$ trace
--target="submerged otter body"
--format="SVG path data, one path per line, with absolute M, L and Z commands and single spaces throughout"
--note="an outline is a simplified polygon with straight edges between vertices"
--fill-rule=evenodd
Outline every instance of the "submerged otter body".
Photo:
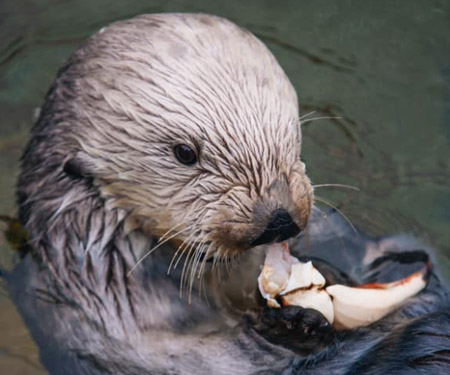
M 317 330 L 309 330 L 301 350 L 289 340 L 278 340 L 269 328 L 253 327 L 255 317 L 245 318 L 246 308 L 234 306 L 236 285 L 253 287 L 249 275 L 258 273 L 261 256 L 258 245 L 285 240 L 307 229 L 312 239 L 308 247 L 301 239 L 295 250 L 310 249 L 309 256 L 317 256 L 354 280 L 374 282 L 385 275 L 380 267 L 400 264 L 392 254 L 415 249 L 416 243 L 394 238 L 381 241 L 351 235 L 333 215 L 326 222 L 310 220 L 314 194 L 300 157 L 301 138 L 296 94 L 291 84 L 267 48 L 251 34 L 228 21 L 208 15 L 170 14 L 145 16 L 113 24 L 92 37 L 63 67 L 48 95 L 23 158 L 18 194 L 20 219 L 29 233 L 30 252 L 9 277 L 10 290 L 41 350 L 42 360 L 52 374 L 274 374 L 346 374 L 412 373 L 418 369 L 435 374 L 449 367 L 450 325 L 448 292 L 433 271 L 429 287 L 401 310 L 370 327 L 317 340 Z M 344 249 L 336 237 L 337 231 L 347 244 Z M 227 268 L 230 258 L 238 258 L 237 264 Z M 180 299 L 180 284 L 189 298 Z

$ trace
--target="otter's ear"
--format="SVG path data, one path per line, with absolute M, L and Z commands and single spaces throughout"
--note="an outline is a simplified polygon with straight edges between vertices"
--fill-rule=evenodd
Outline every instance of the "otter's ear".
M 89 169 L 87 163 L 85 163 L 79 155 L 73 155 L 68 158 L 63 165 L 63 170 L 66 175 L 74 179 L 89 178 L 93 177 L 92 173 Z

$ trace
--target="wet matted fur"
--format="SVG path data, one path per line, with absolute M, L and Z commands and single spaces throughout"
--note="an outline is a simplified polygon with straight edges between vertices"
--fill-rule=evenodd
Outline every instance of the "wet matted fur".
M 265 229 L 272 211 L 283 208 L 301 230 L 305 228 L 313 206 L 313 191 L 300 158 L 301 137 L 296 94 L 289 81 L 267 48 L 248 32 L 223 19 L 205 15 L 169 14 L 144 16 L 111 25 L 93 36 L 63 67 L 49 93 L 24 154 L 18 192 L 20 218 L 29 235 L 31 251 L 8 277 L 11 292 L 41 349 L 42 360 L 52 374 L 319 374 L 444 373 L 449 367 L 450 340 L 449 293 L 433 270 L 427 290 L 414 298 L 400 310 L 370 327 L 338 334 L 321 351 L 304 356 L 265 340 L 245 317 L 245 308 L 230 306 L 229 292 L 257 281 L 249 276 L 257 273 L 262 253 L 250 245 Z M 377 280 L 386 273 L 372 270 L 405 270 L 392 254 L 425 249 L 412 239 L 396 237 L 379 240 L 351 234 L 333 214 L 327 219 L 311 220 L 308 227 L 310 242 L 299 241 L 295 251 L 305 250 L 360 282 Z M 187 144 L 197 153 L 198 161 L 193 167 L 180 164 L 173 155 L 174 145 Z M 166 273 L 181 243 L 185 266 Z M 149 254 L 158 237 L 173 239 Z M 189 302 L 180 296 L 180 284 L 188 287 Z M 238 256 L 239 260 L 229 270 L 227 259 Z M 225 268 L 221 279 L 210 276 Z M 211 259 L 216 269 L 212 271 L 207 259 Z M 200 293 L 198 279 L 204 290 Z

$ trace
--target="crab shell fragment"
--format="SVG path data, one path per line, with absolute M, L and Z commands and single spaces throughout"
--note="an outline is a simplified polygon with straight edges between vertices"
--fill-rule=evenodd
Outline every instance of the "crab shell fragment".
M 290 254 L 287 242 L 279 244 L 273 244 L 268 247 L 264 265 L 258 279 L 258 286 L 261 294 L 267 301 L 268 306 L 274 308 L 281 308 L 281 306 L 297 306 L 314 309 L 322 313 L 327 320 L 339 329 L 351 329 L 369 325 L 379 320 L 400 306 L 409 298 L 415 295 L 425 288 L 427 282 L 425 277 L 426 269 L 415 273 L 400 281 L 384 284 L 371 284 L 352 287 L 337 284 L 325 287 L 326 281 L 319 271 L 313 267 L 311 262 L 303 263 Z

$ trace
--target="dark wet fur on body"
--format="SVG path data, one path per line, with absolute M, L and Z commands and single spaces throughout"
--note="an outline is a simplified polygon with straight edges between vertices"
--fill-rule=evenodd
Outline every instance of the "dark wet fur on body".
M 119 306 L 131 304 L 129 298 L 119 291 L 127 288 L 127 279 L 118 277 L 119 268 L 114 268 L 113 253 L 106 255 L 110 269 L 105 270 L 113 282 L 107 289 L 91 286 L 91 298 L 101 300 L 98 304 L 79 298 L 83 293 L 80 283 L 60 287 L 46 266 L 40 266 L 29 254 L 8 278 L 11 292 L 40 348 L 43 362 L 53 374 L 100 374 L 104 373 L 143 374 L 206 374 L 210 373 L 219 374 L 392 374 L 446 374 L 449 368 L 450 332 L 449 296 L 447 288 L 433 270 L 426 290 L 410 300 L 398 311 L 370 326 L 353 331 L 329 332 L 319 318 L 312 321 L 297 321 L 310 331 L 299 336 L 306 342 L 299 343 L 280 326 L 280 318 L 276 317 L 278 328 L 271 327 L 265 334 L 274 344 L 268 342 L 257 332 L 267 328 L 268 318 L 253 327 L 253 321 L 243 316 L 241 322 L 234 327 L 224 324 L 222 315 L 214 305 L 209 307 L 195 293 L 190 307 L 185 300 L 180 300 L 176 275 L 169 279 L 165 275 L 168 258 L 156 253 L 146 260 L 143 273 L 139 275 L 140 298 L 133 312 Z M 333 264 L 360 284 L 373 278 L 373 265 L 390 254 L 398 254 L 415 249 L 430 251 L 412 238 L 402 236 L 372 239 L 361 234 L 357 237 L 335 212 L 326 219 L 319 218 L 310 224 L 310 247 L 307 255 L 317 257 Z M 160 317 L 153 323 L 145 323 L 145 318 L 136 321 L 137 313 Z M 305 256 L 305 245 L 300 243 L 293 253 Z M 398 276 L 403 277 L 410 269 L 404 269 L 397 263 Z M 345 243 L 345 248 L 336 236 L 336 231 Z M 379 282 L 387 278 L 381 270 Z M 97 272 L 98 265 L 93 264 L 91 272 Z M 367 265 L 363 259 L 373 257 Z M 305 314 L 300 309 L 293 314 Z M 68 294 L 67 287 L 73 291 L 73 295 Z M 147 305 L 147 311 L 138 307 Z M 157 309 L 162 305 L 164 312 Z
M 448 290 L 433 268 L 427 289 L 407 302 L 399 311 L 368 327 L 346 332 L 330 332 L 316 313 L 301 310 L 284 311 L 282 317 L 271 312 L 258 322 L 263 307 L 252 304 L 256 298 L 256 279 L 262 259 L 258 248 L 245 251 L 264 231 L 269 215 L 281 205 L 302 230 L 312 205 L 310 184 L 294 152 L 284 164 L 267 155 L 267 163 L 277 167 L 260 182 L 258 174 L 244 168 L 236 177 L 249 174 L 245 183 L 232 180 L 241 190 L 219 191 L 208 179 L 210 194 L 232 195 L 249 222 L 221 222 L 229 213 L 226 206 L 215 208 L 211 228 L 219 228 L 209 241 L 224 244 L 234 227 L 238 238 L 227 251 L 242 247 L 242 259 L 227 272 L 225 264 L 216 264 L 222 274 L 222 278 L 199 279 L 204 283 L 201 293 L 195 277 L 190 304 L 179 295 L 183 264 L 166 275 L 176 249 L 167 243 L 147 257 L 142 257 L 157 243 L 149 231 L 161 229 L 172 213 L 155 218 L 146 216 L 162 213 L 146 190 L 151 180 L 132 185 L 124 176 L 137 179 L 149 177 L 144 172 L 128 175 L 127 161 L 134 167 L 144 158 L 141 144 L 126 132 L 136 129 L 111 127 L 103 134 L 99 129 L 78 127 L 78 120 L 104 120 L 105 103 L 112 100 L 123 112 L 114 113 L 113 121 L 139 121 L 142 113 L 128 112 L 122 97 L 114 98 L 115 87 L 105 87 L 111 96 L 103 98 L 92 95 L 83 99 L 83 88 L 77 79 L 103 69 L 93 49 L 92 65 L 76 64 L 87 52 L 81 48 L 62 69 L 48 96 L 23 158 L 18 195 L 20 220 L 29 234 L 29 252 L 10 274 L 6 275 L 10 292 L 41 351 L 41 359 L 51 374 L 245 374 L 380 374 L 448 373 L 450 366 L 450 306 Z M 409 274 L 411 262 L 396 254 L 417 251 L 412 258 L 422 262 L 429 250 L 410 237 L 391 237 L 376 239 L 354 234 L 345 221 L 334 214 L 311 219 L 306 230 L 293 250 L 294 255 L 321 259 L 323 272 L 332 280 L 358 284 L 404 277 Z M 194 20 L 206 27 L 212 23 L 230 26 L 225 20 L 195 15 Z M 99 105 L 103 112 L 83 113 L 82 99 Z M 157 31 L 162 26 L 159 18 L 141 18 L 137 20 Z M 300 142 L 299 134 L 292 134 L 280 145 L 290 150 Z M 254 202 L 249 200 L 253 186 L 258 184 L 263 196 Z M 292 174 L 276 170 L 291 161 L 295 164 Z M 195 203 L 195 197 L 181 195 L 180 206 Z M 233 29 L 243 38 L 250 38 L 255 48 L 263 48 L 243 31 Z M 250 287 L 250 294 L 235 295 L 236 285 L 244 293 L 244 284 Z M 120 25 L 140 35 L 140 31 L 127 21 Z M 218 160 L 217 169 L 226 176 L 228 159 L 222 165 Z M 194 184 L 203 175 L 186 176 L 187 184 Z M 174 15 L 181 24 L 188 23 L 189 16 Z M 295 342 L 296 332 L 301 332 L 302 345 Z M 80 148 L 72 138 L 76 128 Z M 216 176 L 219 185 L 229 180 Z M 164 148 L 158 141 L 152 151 Z M 295 94 L 286 88 L 293 103 Z M 94 153 L 91 142 L 99 142 Z M 156 186 L 154 196 L 162 192 Z M 108 61 L 116 63 L 111 54 Z

